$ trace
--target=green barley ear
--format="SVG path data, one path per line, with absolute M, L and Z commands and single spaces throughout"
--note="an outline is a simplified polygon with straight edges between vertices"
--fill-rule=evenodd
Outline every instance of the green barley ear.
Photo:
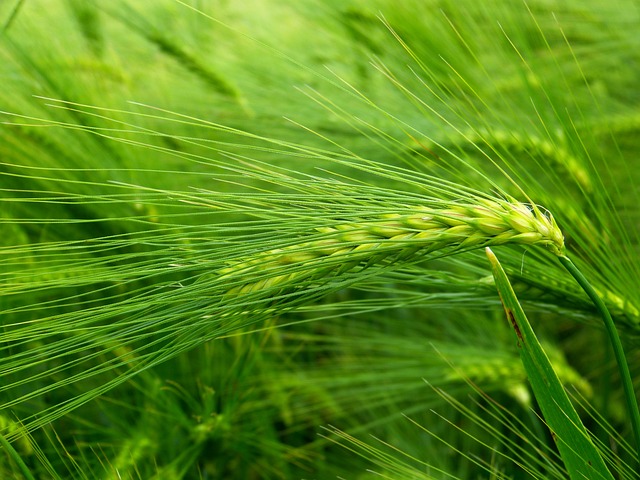
M 466 129 L 435 142 L 428 139 L 413 140 L 410 144 L 411 150 L 417 153 L 421 153 L 426 149 L 436 151 L 443 149 L 447 151 L 457 148 L 476 152 L 478 148 L 486 149 L 491 154 L 516 158 L 524 154 L 537 158 L 543 159 L 554 168 L 567 173 L 572 180 L 585 192 L 593 192 L 593 184 L 588 170 L 584 168 L 580 160 L 570 150 L 564 135 L 556 133 L 555 138 L 546 139 L 532 133 L 524 133 L 493 127 L 489 128 Z
M 407 207 L 408 213 L 389 214 L 376 217 L 363 217 L 355 222 L 341 223 L 321 228 L 298 243 L 260 253 L 249 259 L 242 259 L 221 270 L 219 280 L 229 284 L 228 295 L 238 295 L 268 291 L 270 295 L 283 288 L 331 275 L 338 275 L 354 268 L 383 262 L 387 263 L 415 256 L 428 254 L 447 248 L 465 250 L 493 245 L 516 244 L 543 246 L 556 255 L 564 253 L 564 238 L 552 215 L 535 206 L 531 207 L 520 202 L 480 198 L 475 198 L 473 203 Z
M 201 58 L 197 51 L 190 49 L 166 32 L 150 24 L 143 16 L 138 14 L 134 9 L 128 9 L 126 14 L 108 9 L 104 11 L 124 24 L 132 31 L 153 45 L 164 55 L 174 61 L 192 75 L 197 78 L 213 92 L 236 103 L 247 113 L 251 113 L 246 101 L 236 84 L 225 75 Z
M 517 355 L 495 355 L 491 356 L 475 355 L 468 355 L 457 358 L 448 375 L 448 380 L 471 380 L 474 384 L 481 385 L 488 383 L 498 383 L 504 385 L 504 390 L 514 397 L 518 402 L 527 407 L 531 407 L 531 400 L 527 386 L 527 374 Z M 544 344 L 544 348 L 559 379 L 563 385 L 573 387 L 582 395 L 588 398 L 593 397 L 593 389 L 590 383 L 568 363 L 562 352 L 552 344 Z

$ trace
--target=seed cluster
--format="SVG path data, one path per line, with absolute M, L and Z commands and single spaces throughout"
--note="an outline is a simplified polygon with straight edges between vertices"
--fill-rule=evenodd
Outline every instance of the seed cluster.
M 360 265 L 367 266 L 390 258 L 397 260 L 450 247 L 469 249 L 493 245 L 512 244 L 541 245 L 558 255 L 563 254 L 564 242 L 562 234 L 552 216 L 522 203 L 480 199 L 474 204 L 455 204 L 443 209 L 413 208 L 413 214 L 389 214 L 352 223 L 346 223 L 319 228 L 311 240 L 258 254 L 252 259 L 235 263 L 220 271 L 220 279 L 229 283 L 229 294 L 244 294 L 260 290 L 294 284 L 309 278 L 321 278 L 331 274 L 338 275 Z

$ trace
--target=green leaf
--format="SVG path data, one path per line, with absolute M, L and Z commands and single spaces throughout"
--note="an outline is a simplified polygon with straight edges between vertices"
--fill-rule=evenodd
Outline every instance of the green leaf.
M 571 479 L 613 479 L 603 460 L 568 397 L 549 360 L 532 329 L 504 271 L 497 258 L 488 247 L 486 252 L 490 262 L 496 286 L 509 321 L 516 335 L 519 352 L 536 399 L 542 411 L 546 423 L 557 446 Z

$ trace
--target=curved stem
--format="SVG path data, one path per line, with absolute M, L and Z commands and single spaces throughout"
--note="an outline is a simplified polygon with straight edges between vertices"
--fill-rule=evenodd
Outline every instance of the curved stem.
M 606 306 L 600 297 L 584 276 L 568 257 L 564 256 L 557 257 L 563 265 L 580 285 L 595 305 L 602 316 L 613 350 L 618 366 L 624 391 L 633 432 L 634 434 L 638 459 L 640 462 L 640 414 L 628 364 L 624 353 L 623 346 L 612 318 Z
M 0 444 L 7 452 L 10 457 L 14 460 L 25 479 L 30 480 L 35 480 L 28 468 L 20 456 L 7 439 L 0 433 Z

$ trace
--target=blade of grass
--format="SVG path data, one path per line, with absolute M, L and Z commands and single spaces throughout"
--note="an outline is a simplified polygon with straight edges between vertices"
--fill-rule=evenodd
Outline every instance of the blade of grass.
M 496 286 L 508 318 L 515 332 L 521 357 L 535 396 L 571 479 L 598 478 L 609 479 L 613 478 L 571 403 L 548 358 L 531 327 L 502 267 L 493 252 L 487 247 L 486 252 L 490 262 Z

